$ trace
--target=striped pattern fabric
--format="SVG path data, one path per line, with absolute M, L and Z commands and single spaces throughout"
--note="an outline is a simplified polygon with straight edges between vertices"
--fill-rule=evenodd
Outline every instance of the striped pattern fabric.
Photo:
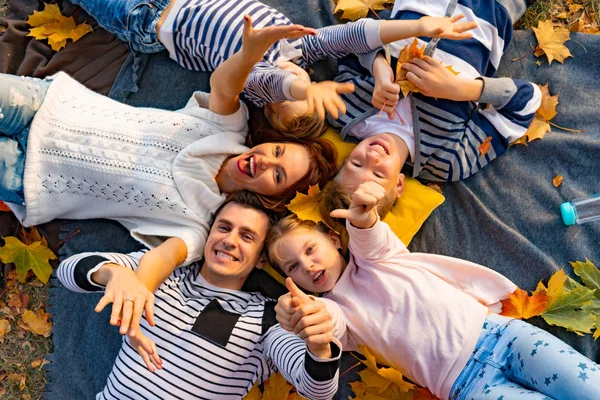
M 200 275 L 200 265 L 196 263 L 176 270 L 158 290 L 155 294 L 155 327 L 150 327 L 142 318 L 141 330 L 149 338 L 155 342 L 163 362 L 163 369 L 150 373 L 126 335 L 104 389 L 95 399 L 194 399 L 223 400 L 242 399 L 257 381 L 262 382 L 278 369 L 288 381 L 292 382 L 303 396 L 313 399 L 330 399 L 337 390 L 339 356 L 335 361 L 322 362 L 314 360 L 306 350 L 305 342 L 296 335 L 285 331 L 274 321 L 268 324 L 264 307 L 273 307 L 274 303 L 260 294 L 218 288 L 206 282 Z M 71 257 L 61 263 L 57 271 L 58 278 L 68 289 L 80 292 L 93 292 L 92 285 L 96 286 L 96 290 L 103 290 L 90 282 L 82 283 L 83 276 L 89 281 L 89 276 L 107 261 L 117 263 L 135 270 L 143 253 L 134 253 L 127 255 L 112 253 L 83 253 Z M 221 346 L 191 331 L 197 317 L 209 303 L 215 301 L 226 311 L 239 316 L 226 346 Z M 91 258 L 105 260 L 94 265 L 85 261 Z
M 472 31 L 474 38 L 462 41 L 440 40 L 436 51 L 432 56 L 460 73 L 459 77 L 467 79 L 483 79 L 485 88 L 479 103 L 473 102 L 459 102 L 443 99 L 430 98 L 417 93 L 411 94 L 416 149 L 412 176 L 434 181 L 454 181 L 467 178 L 506 151 L 510 143 L 524 135 L 541 101 L 541 94 L 536 85 L 523 80 L 507 78 L 493 78 L 505 49 L 512 37 L 512 20 L 505 7 L 494 0 L 459 0 L 454 14 L 465 14 L 465 20 L 476 21 L 480 27 Z M 371 103 L 374 81 L 369 70 L 363 67 L 356 58 L 348 57 L 340 61 L 336 82 L 354 82 L 357 89 L 351 94 L 342 96 L 347 104 L 347 114 L 336 120 L 329 119 L 330 124 L 341 130 L 344 139 L 351 140 L 351 126 L 377 112 Z M 393 19 L 418 19 L 425 15 L 443 16 L 450 1 L 435 1 L 422 2 L 397 1 L 392 12 Z M 412 42 L 411 38 L 389 44 L 393 67 L 401 49 Z M 491 138 L 491 150 L 483 156 L 479 156 L 479 147 L 487 138 Z M 419 38 L 421 47 L 426 45 L 430 38 Z
M 185 2 L 178 11 L 169 30 L 173 34 L 174 53 L 170 56 L 187 69 L 202 71 L 213 71 L 225 60 L 242 48 L 243 15 L 247 14 L 252 17 L 254 29 L 275 25 L 288 25 L 292 24 L 288 18 L 276 10 L 256 0 L 178 0 Z M 378 46 L 369 45 L 365 31 L 366 25 L 376 23 L 370 20 L 362 20 L 354 23 L 318 29 L 317 36 L 307 36 L 292 40 L 281 40 L 276 43 L 265 53 L 263 62 L 257 64 L 248 79 L 245 92 L 246 98 L 260 107 L 267 102 L 279 102 L 292 99 L 287 97 L 283 89 L 285 79 L 290 77 L 292 73 L 276 68 L 279 63 L 291 61 L 304 68 L 328 56 L 339 58 L 348 54 L 371 52 Z

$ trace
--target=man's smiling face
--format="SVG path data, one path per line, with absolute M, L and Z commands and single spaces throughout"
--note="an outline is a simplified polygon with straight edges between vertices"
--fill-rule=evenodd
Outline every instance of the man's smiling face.
M 264 242 L 269 226 L 269 219 L 265 213 L 254 209 L 243 206 L 234 202 L 225 205 L 217 216 L 211 228 L 204 250 L 205 261 L 201 274 L 208 282 L 216 286 L 230 289 L 239 290 L 252 270 L 255 266 L 262 267 L 262 253 Z

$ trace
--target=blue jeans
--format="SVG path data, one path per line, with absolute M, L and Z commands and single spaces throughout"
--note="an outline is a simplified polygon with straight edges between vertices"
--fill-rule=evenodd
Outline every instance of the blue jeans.
M 71 2 L 81 7 L 89 14 L 105 29 L 110 32 L 129 45 L 130 49 L 142 53 L 154 53 L 166 49 L 157 39 L 156 26 L 165 8 L 169 5 L 169 0 L 72 0 Z
M 465 367 L 453 385 L 450 395 L 451 399 L 479 400 L 546 399 L 562 399 L 595 400 L 600 399 L 600 366 L 576 351 L 558 338 L 526 322 L 492 314 L 486 320 L 474 351 Z
M 50 82 L 36 78 L 22 77 L 0 73 L 0 200 L 24 206 L 23 179 L 28 133 L 32 120 L 44 99 Z

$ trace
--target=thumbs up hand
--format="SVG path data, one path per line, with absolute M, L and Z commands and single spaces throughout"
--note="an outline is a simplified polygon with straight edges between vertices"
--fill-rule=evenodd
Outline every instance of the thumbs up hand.
M 277 319 L 283 329 L 294 332 L 304 339 L 308 348 L 315 356 L 325 358 L 331 358 L 331 352 L 330 343 L 333 338 L 333 328 L 331 315 L 327 310 L 325 304 L 302 292 L 293 282 L 291 278 L 286 278 L 286 286 L 290 292 L 280 297 L 275 308 L 277 315 Z

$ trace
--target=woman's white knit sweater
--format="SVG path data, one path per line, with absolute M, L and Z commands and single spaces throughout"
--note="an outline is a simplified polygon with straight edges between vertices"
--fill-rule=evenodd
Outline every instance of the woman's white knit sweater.
M 130 230 L 133 237 L 150 247 L 155 247 L 168 237 L 179 237 L 186 243 L 188 254 L 186 264 L 201 258 L 213 213 L 224 200 L 214 178 L 226 158 L 249 150 L 244 144 L 247 133 L 248 112 L 243 103 L 235 114 L 223 116 L 208 111 L 208 94 L 196 91 L 184 109 L 173 112 L 156 109 L 131 107 L 90 91 L 64 73 L 58 73 L 54 78 L 43 103 L 33 120 L 29 134 L 24 177 L 25 209 L 17 211 L 25 226 L 32 226 L 58 218 L 79 219 L 106 218 L 116 220 Z

